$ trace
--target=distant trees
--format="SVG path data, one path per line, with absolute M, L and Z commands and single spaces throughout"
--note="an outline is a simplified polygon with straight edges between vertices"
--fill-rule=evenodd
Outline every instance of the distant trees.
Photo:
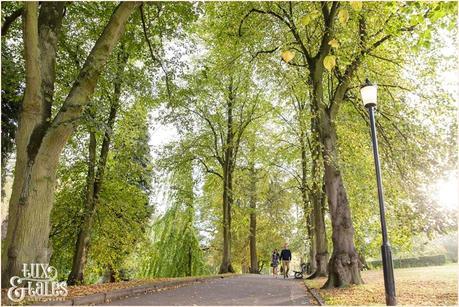
M 224 61 L 218 66 L 208 69 L 204 72 L 208 81 L 201 79 L 200 83 L 195 85 L 197 96 L 185 96 L 185 116 L 193 116 L 197 122 L 202 124 L 205 128 L 197 132 L 197 138 L 191 148 L 194 159 L 199 162 L 206 172 L 217 176 L 222 182 L 222 214 L 223 252 L 220 273 L 234 272 L 231 262 L 231 236 L 232 208 L 234 201 L 234 173 L 237 167 L 237 161 L 241 143 L 244 137 L 244 133 L 248 126 L 259 117 L 258 110 L 260 99 L 259 94 L 252 92 L 249 70 L 244 76 L 235 76 L 237 68 L 230 63 Z M 229 69 L 222 66 L 228 65 Z

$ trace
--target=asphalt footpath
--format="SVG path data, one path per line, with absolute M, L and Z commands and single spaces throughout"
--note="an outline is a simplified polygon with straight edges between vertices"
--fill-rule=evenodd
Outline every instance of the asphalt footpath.
M 180 305 L 248 305 L 311 305 L 315 304 L 315 300 L 307 291 L 303 281 L 299 279 L 276 277 L 265 275 L 248 274 L 227 278 L 221 278 L 211 279 L 198 283 L 194 283 L 177 288 L 144 294 L 140 294 L 103 304 L 104 305 L 129 305 L 133 306 L 148 305 L 152 306 L 165 305 L 173 306 Z

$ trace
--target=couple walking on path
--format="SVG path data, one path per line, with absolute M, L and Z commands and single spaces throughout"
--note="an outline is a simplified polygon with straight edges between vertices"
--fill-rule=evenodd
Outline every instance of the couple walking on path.
M 292 256 L 291 252 L 288 248 L 288 243 L 285 243 L 283 249 L 279 255 L 277 248 L 273 250 L 272 257 L 271 266 L 273 269 L 273 276 L 274 274 L 277 278 L 277 268 L 279 264 L 279 261 L 282 261 L 281 273 L 283 273 L 284 278 L 288 278 L 289 269 L 289 265 L 292 258 Z

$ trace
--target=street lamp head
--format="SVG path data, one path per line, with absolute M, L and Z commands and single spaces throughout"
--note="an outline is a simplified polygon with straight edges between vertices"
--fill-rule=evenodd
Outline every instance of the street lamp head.
M 361 86 L 361 95 L 364 106 L 368 108 L 371 107 L 375 107 L 377 104 L 377 85 L 372 84 L 369 80 L 368 77 L 365 82 L 366 83 Z

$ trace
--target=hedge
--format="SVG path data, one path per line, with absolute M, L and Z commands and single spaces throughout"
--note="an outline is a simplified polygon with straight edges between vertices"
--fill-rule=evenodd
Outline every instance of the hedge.
M 442 265 L 446 263 L 446 259 L 445 255 L 437 255 L 433 256 L 424 256 L 412 258 L 398 259 L 393 259 L 393 264 L 394 268 L 401 268 L 418 267 L 429 266 Z M 382 267 L 382 260 L 375 260 L 377 261 L 372 261 L 366 262 L 370 268 L 378 268 Z

